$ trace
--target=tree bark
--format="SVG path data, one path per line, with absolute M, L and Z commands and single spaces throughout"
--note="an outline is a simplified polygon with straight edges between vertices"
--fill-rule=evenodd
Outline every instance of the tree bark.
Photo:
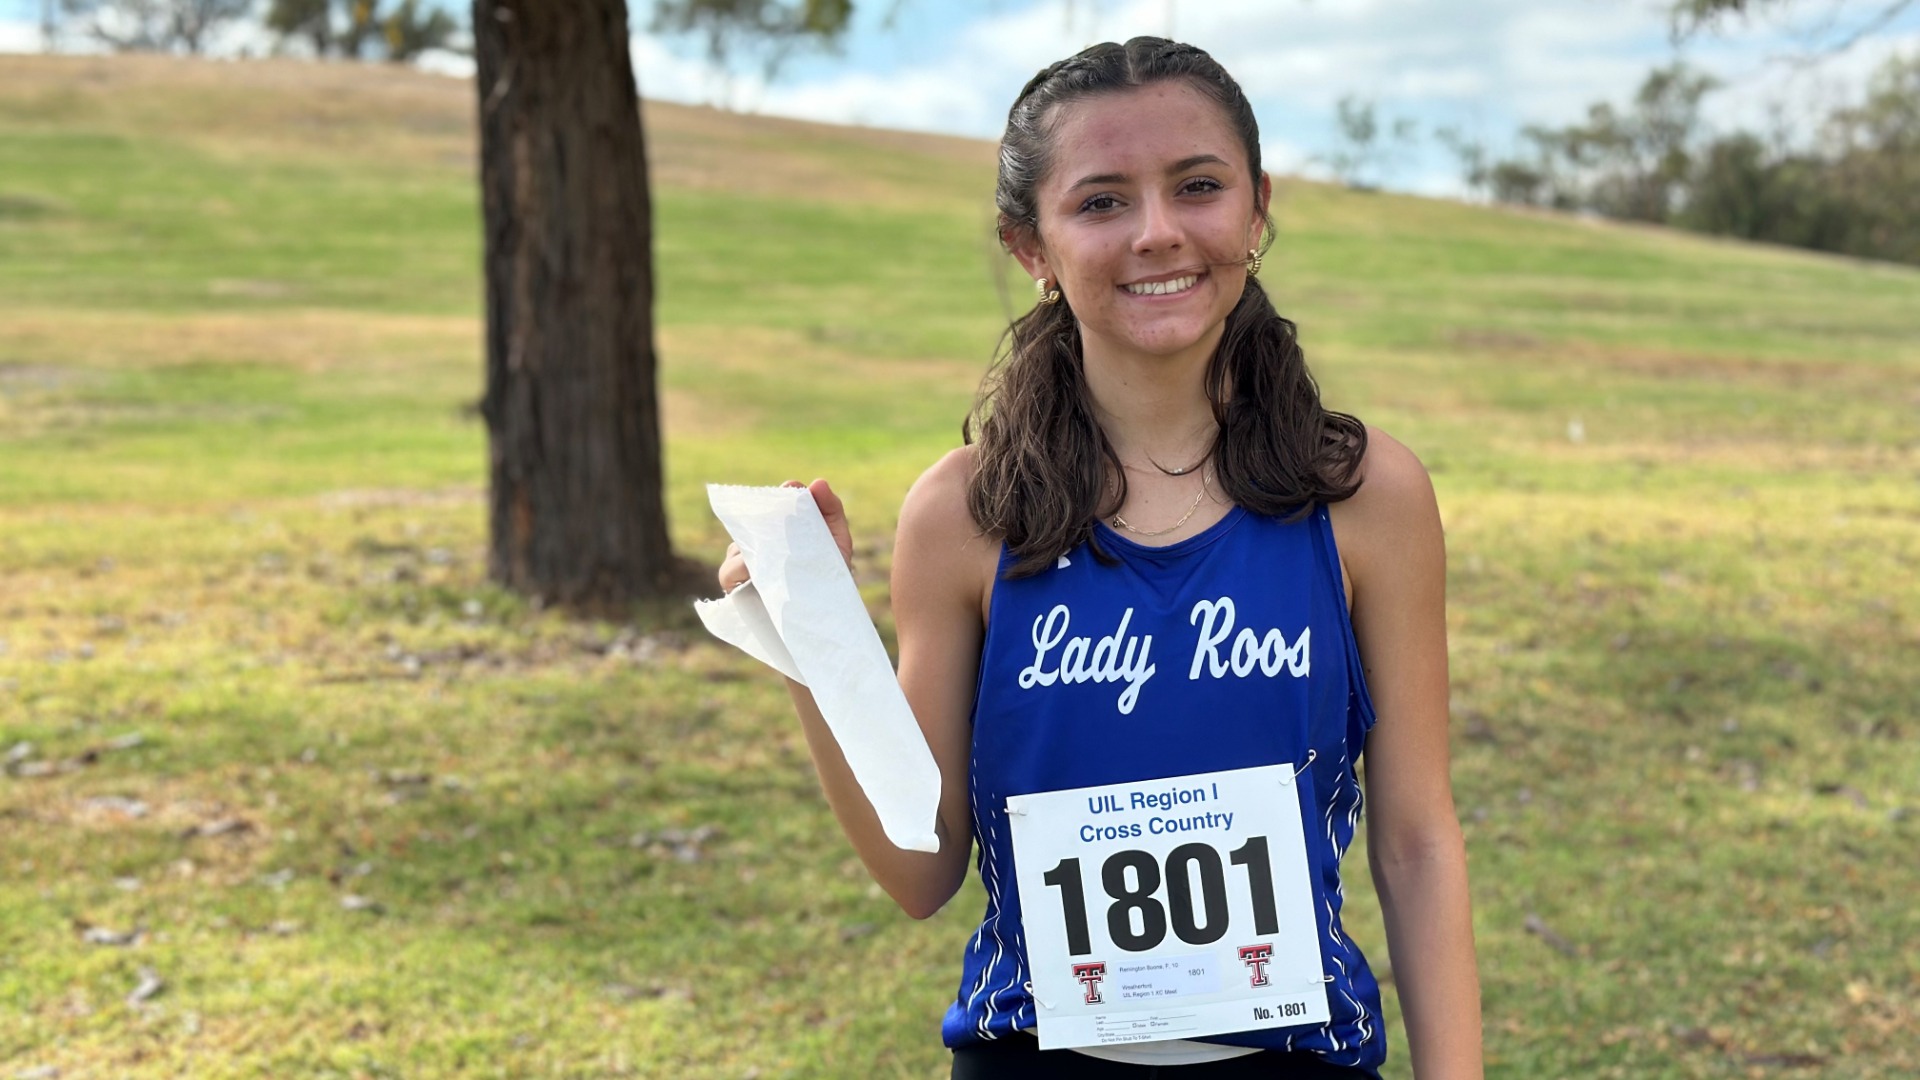
M 672 590 L 677 575 L 665 518 L 652 318 L 651 215 L 645 157 L 624 0 L 475 0 L 473 14 L 481 138 L 481 179 L 485 223 L 486 389 L 481 408 L 488 426 L 491 456 L 490 569 L 495 580 L 517 591 L 573 608 L 609 609 Z

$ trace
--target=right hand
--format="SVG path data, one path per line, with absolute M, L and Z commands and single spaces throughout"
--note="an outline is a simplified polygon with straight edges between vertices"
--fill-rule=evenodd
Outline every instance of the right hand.
M 812 495 L 850 571 L 852 567 L 853 545 L 843 503 L 825 479 L 816 479 L 811 485 L 795 480 L 786 481 L 780 486 L 793 488 L 806 487 Z M 749 580 L 749 572 L 737 543 L 730 543 L 717 575 L 719 584 L 723 591 L 729 593 Z

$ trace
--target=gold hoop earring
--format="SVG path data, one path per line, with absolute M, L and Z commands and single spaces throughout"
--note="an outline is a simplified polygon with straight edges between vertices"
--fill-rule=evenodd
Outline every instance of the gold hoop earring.
M 1263 261 L 1262 253 L 1257 249 L 1249 249 L 1248 259 L 1246 263 L 1248 275 L 1258 275 L 1261 269 Z
M 1038 305 L 1050 305 L 1056 303 L 1061 299 L 1062 295 L 1058 288 L 1049 289 L 1049 279 L 1043 277 L 1036 280 L 1036 288 L 1039 296 Z

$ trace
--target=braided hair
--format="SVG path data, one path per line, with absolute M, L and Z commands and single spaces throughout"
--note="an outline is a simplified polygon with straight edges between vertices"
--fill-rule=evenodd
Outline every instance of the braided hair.
M 1079 326 L 1067 298 L 1014 318 L 963 427 L 963 438 L 977 448 L 967 503 L 977 525 L 1004 540 L 1012 556 L 1009 577 L 1038 574 L 1079 543 L 1093 541 L 1095 556 L 1104 559 L 1092 530 L 1094 519 L 1124 503 L 1126 481 L 1117 456 L 1098 424 L 1086 386 Z M 1353 495 L 1366 443 L 1366 427 L 1354 416 L 1324 409 L 1299 347 L 1295 324 L 1277 313 L 1259 282 L 1250 275 L 1206 370 L 1205 386 L 1220 433 L 1215 452 L 1220 488 L 1235 502 L 1257 513 L 1289 517 Z M 1252 176 L 1262 175 L 1258 127 L 1250 104 L 1236 81 L 1206 51 L 1158 37 L 1136 37 L 1123 44 L 1098 44 L 1046 67 L 1028 81 L 1011 108 L 1000 148 L 996 199 L 1001 244 L 1040 233 L 1036 191 L 1047 172 L 1056 113 L 1075 101 L 1167 81 L 1182 81 L 1218 105 L 1244 148 Z M 1118 491 L 1102 502 L 1108 476 L 1117 478 Z M 1263 242 L 1270 246 L 1274 229 L 1269 214 Z

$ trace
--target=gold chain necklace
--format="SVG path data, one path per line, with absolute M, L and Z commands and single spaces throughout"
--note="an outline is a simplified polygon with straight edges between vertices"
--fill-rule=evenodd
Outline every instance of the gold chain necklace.
M 1190 520 L 1208 491 L 1208 474 L 1204 470 L 1201 474 L 1202 485 L 1193 502 L 1179 520 L 1167 527 L 1160 530 L 1150 531 L 1140 530 L 1129 523 L 1116 511 L 1112 518 L 1112 526 L 1144 537 L 1157 537 L 1176 531 Z

